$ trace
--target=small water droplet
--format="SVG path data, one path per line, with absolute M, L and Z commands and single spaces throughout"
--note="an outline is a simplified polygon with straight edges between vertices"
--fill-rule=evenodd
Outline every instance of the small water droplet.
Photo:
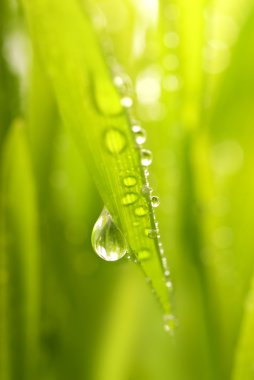
M 158 207 L 160 204 L 160 200 L 158 196 L 153 195 L 151 198 L 151 203 L 153 207 Z
M 113 81 L 115 85 L 120 91 L 122 94 L 131 93 L 132 91 L 132 83 L 130 77 L 124 73 L 118 73 L 118 74 L 114 76 Z
M 174 329 L 175 331 L 176 323 L 176 319 L 174 315 L 170 314 L 165 314 L 163 318 L 164 322 L 164 329 L 166 332 L 173 333 Z
M 128 108 L 132 107 L 133 103 L 133 99 L 129 96 L 123 96 L 121 99 L 121 104 L 124 108 Z
M 147 195 L 151 193 L 152 189 L 152 188 L 147 185 L 144 185 L 142 188 L 142 194 Z
M 155 229 L 146 228 L 145 231 L 145 235 L 152 239 L 155 239 L 157 235 L 157 233 Z
M 145 167 L 149 166 L 152 162 L 152 155 L 151 151 L 146 149 L 142 149 L 141 152 L 141 162 L 142 166 L 146 166 Z
M 138 206 L 140 207 L 136 207 L 134 212 L 136 213 L 134 214 L 141 217 L 144 216 L 148 213 L 148 210 L 146 206 Z
M 138 252 L 138 257 L 139 261 L 144 261 L 150 259 L 151 255 L 150 251 L 147 249 L 143 249 Z
M 134 134 L 136 143 L 139 145 L 141 145 L 145 143 L 146 139 L 146 132 L 143 128 L 138 125 L 133 125 L 132 128 L 132 130 Z
M 104 142 L 107 149 L 113 155 L 122 153 L 126 147 L 127 143 L 125 135 L 122 131 L 114 127 L 107 130 L 104 134 Z
M 123 197 L 122 200 L 122 204 L 125 205 L 130 205 L 136 202 L 138 198 L 138 194 L 133 192 L 128 192 L 130 193 L 126 193 Z
M 131 187 L 136 185 L 137 181 L 136 177 L 132 176 L 128 176 L 123 179 L 123 184 L 127 187 Z
M 127 245 L 125 239 L 123 235 L 119 229 L 114 223 L 111 216 L 106 208 L 104 207 L 100 215 L 93 228 L 91 241 L 94 249 L 98 256 L 107 261 L 116 261 L 122 258 L 127 252 Z
M 168 280 L 167 282 L 166 280 L 166 284 L 167 288 L 171 289 L 172 287 L 172 282 Z

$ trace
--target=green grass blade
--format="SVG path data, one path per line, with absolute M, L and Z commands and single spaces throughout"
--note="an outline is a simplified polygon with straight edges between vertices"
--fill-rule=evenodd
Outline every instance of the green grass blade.
M 49 1 L 33 1 L 23 0 L 24 5 L 31 29 L 32 37 L 45 65 L 47 71 L 51 78 L 60 110 L 65 123 L 70 127 L 78 142 L 96 183 L 99 191 L 106 206 L 123 232 L 132 252 L 138 256 L 139 252 L 146 250 L 150 253 L 150 259 L 141 263 L 142 267 L 146 274 L 150 278 L 165 311 L 170 312 L 169 298 L 159 254 L 159 243 L 157 238 L 153 239 L 146 236 L 145 229 L 155 229 L 155 224 L 150 199 L 142 194 L 142 189 L 145 184 L 144 173 L 140 163 L 140 152 L 135 143 L 127 118 L 120 101 L 120 97 L 113 84 L 90 25 L 76 2 L 68 0 L 63 2 L 59 0 Z M 123 183 L 123 178 L 130 175 L 135 175 L 136 183 L 131 190 L 137 194 L 137 199 L 134 204 L 124 205 L 124 197 L 127 191 Z M 137 207 L 145 209 L 147 215 L 137 216 L 134 211 Z
M 3 225 L 5 240 L 6 266 L 8 270 L 7 274 L 9 279 L 7 296 L 7 306 L 3 312 L 7 312 L 8 328 L 5 333 L 10 349 L 9 357 L 10 369 L 13 378 L 32 379 L 36 378 L 36 368 L 38 363 L 39 313 L 39 275 L 38 262 L 39 258 L 37 222 L 37 212 L 34 180 L 22 122 L 17 120 L 12 128 L 4 146 L 2 166 L 2 182 L 4 186 L 2 190 L 3 210 Z
M 249 380 L 253 379 L 254 348 L 254 341 L 253 337 L 254 327 L 254 278 L 253 278 L 250 290 L 245 307 L 245 312 L 242 324 L 241 332 L 237 350 L 236 349 L 235 365 L 232 376 L 232 380 Z

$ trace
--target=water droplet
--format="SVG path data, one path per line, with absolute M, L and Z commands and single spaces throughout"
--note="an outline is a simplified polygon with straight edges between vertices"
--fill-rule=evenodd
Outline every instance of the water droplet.
M 145 231 L 145 235 L 152 239 L 155 239 L 157 235 L 157 231 L 154 229 L 146 228 Z
M 107 149 L 113 155 L 122 153 L 126 147 L 127 143 L 125 135 L 122 131 L 116 128 L 111 128 L 107 130 L 106 131 L 104 135 L 104 142 Z
M 123 96 L 121 99 L 121 104 L 124 108 L 128 108 L 132 107 L 133 103 L 133 99 L 129 96 Z
M 141 162 L 142 166 L 146 166 L 145 167 L 149 166 L 152 162 L 152 155 L 151 151 L 146 149 L 142 149 L 141 152 Z
M 133 192 L 128 192 L 130 193 L 126 193 L 123 197 L 122 200 L 122 204 L 125 205 L 130 205 L 136 202 L 138 198 L 138 194 Z
M 136 143 L 139 145 L 141 145 L 145 143 L 146 139 L 146 132 L 143 128 L 138 125 L 133 125 L 132 128 L 132 130 L 134 134 Z
M 129 95 L 132 91 L 132 83 L 130 77 L 124 73 L 118 73 L 118 74 L 114 76 L 113 81 L 115 85 L 120 91 L 122 94 L 126 94 L 127 92 Z
M 164 330 L 167 332 L 172 333 L 174 331 L 176 324 L 176 320 L 174 316 L 175 315 L 170 314 L 166 314 L 166 316 L 165 314 L 163 318 L 164 320 Z
M 137 182 L 136 177 L 132 176 L 128 176 L 123 179 L 123 183 L 126 187 L 130 187 L 135 186 Z
M 144 261 L 150 259 L 151 255 L 150 251 L 147 249 L 143 249 L 138 252 L 138 257 L 139 261 Z
M 152 189 L 152 188 L 147 185 L 144 185 L 142 189 L 142 193 L 145 195 L 147 195 L 151 193 Z
M 160 200 L 158 196 L 153 195 L 151 198 L 151 203 L 153 207 L 158 207 L 160 204 Z
M 123 235 L 119 229 L 114 223 L 111 216 L 106 208 L 104 207 L 100 215 L 93 228 L 91 241 L 94 249 L 98 256 L 107 261 L 116 261 L 122 258 L 127 252 L 127 247 L 125 239 Z
M 148 210 L 146 206 L 140 206 L 136 208 L 135 209 L 135 215 L 143 217 L 141 216 L 143 216 L 147 214 L 148 212 Z
M 167 288 L 171 289 L 172 287 L 172 282 L 168 280 L 167 282 L 166 280 L 166 284 Z

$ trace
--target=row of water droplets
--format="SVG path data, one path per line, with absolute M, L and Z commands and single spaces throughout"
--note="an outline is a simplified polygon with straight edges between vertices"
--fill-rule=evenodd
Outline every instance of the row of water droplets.
M 151 239 L 156 239 L 159 250 L 167 288 L 170 292 L 172 289 L 172 283 L 170 279 L 170 273 L 160 236 L 158 224 L 155 214 L 155 208 L 159 206 L 160 202 L 159 197 L 154 194 L 149 182 L 149 168 L 153 159 L 151 151 L 142 147 L 146 140 L 146 132 L 135 118 L 132 111 L 133 101 L 133 86 L 131 80 L 116 60 L 113 49 L 112 42 L 108 36 L 106 29 L 106 23 L 103 15 L 93 8 L 91 14 L 95 29 L 96 29 L 112 76 L 114 85 L 121 97 L 121 105 L 125 110 L 133 135 L 133 137 L 140 154 L 140 162 L 143 169 L 143 178 L 144 184 L 142 188 L 142 194 L 147 200 L 148 207 L 140 205 L 134 209 L 135 216 L 142 217 L 149 213 L 153 228 L 146 228 L 144 232 L 147 237 Z M 104 207 L 101 214 L 94 226 L 92 234 L 92 244 L 94 249 L 98 256 L 107 261 L 116 261 L 122 258 L 128 253 L 127 258 L 131 259 L 133 255 L 128 252 L 128 246 L 122 233 L 113 220 L 108 210 Z M 138 194 L 130 189 L 135 186 L 137 182 L 135 175 L 126 175 L 123 179 L 123 184 L 127 191 L 122 198 L 122 204 L 127 206 L 135 203 L 138 198 Z M 134 262 L 149 260 L 151 255 L 149 249 L 144 248 L 137 253 Z M 174 317 L 170 314 L 164 315 L 164 325 L 166 331 L 170 331 L 173 324 Z M 114 133 L 119 133 L 116 128 Z M 151 282 L 149 278 L 147 282 Z

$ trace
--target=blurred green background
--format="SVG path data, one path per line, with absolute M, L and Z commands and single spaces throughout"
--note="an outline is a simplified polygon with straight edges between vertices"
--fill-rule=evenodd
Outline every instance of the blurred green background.
M 254 139 L 254 12 L 252 0 L 177 0 L 173 1 L 161 0 L 61 0 L 23 0 L 20 4 L 14 0 L 1 0 L 0 5 L 0 380 L 7 380 L 228 380 L 254 380 L 254 290 L 252 281 L 254 257 L 253 219 L 254 209 L 253 143 Z M 42 27 L 56 18 L 72 41 L 72 23 L 64 24 L 68 5 L 79 18 L 89 23 L 89 34 L 80 38 L 80 49 L 90 54 L 94 37 L 99 45 L 105 62 L 118 62 L 133 81 L 135 115 L 147 132 L 147 147 L 152 150 L 151 184 L 161 199 L 157 214 L 162 240 L 171 270 L 174 289 L 173 300 L 177 323 L 173 336 L 164 331 L 162 311 L 138 264 L 124 259 L 114 263 L 104 262 L 94 252 L 91 245 L 91 231 L 103 207 L 104 186 L 93 179 L 93 164 L 85 149 L 80 148 L 77 134 L 62 116 L 61 94 L 54 89 L 64 88 L 67 103 L 69 88 L 64 76 L 60 79 L 62 87 L 54 82 L 56 66 L 52 68 L 46 63 L 47 37 Z M 96 130 L 98 119 L 90 117 L 83 129 Z M 58 57 L 60 50 L 56 40 L 51 57 Z M 92 61 L 95 71 L 101 64 L 98 58 Z M 84 62 L 83 72 L 89 76 L 89 64 Z M 94 97 L 89 87 L 84 94 L 88 98 Z M 75 114 L 75 99 L 70 98 L 71 105 Z M 96 139 L 91 148 L 96 153 Z M 63 15 L 54 13 L 62 9 Z M 32 28 L 38 24 L 38 32 Z

